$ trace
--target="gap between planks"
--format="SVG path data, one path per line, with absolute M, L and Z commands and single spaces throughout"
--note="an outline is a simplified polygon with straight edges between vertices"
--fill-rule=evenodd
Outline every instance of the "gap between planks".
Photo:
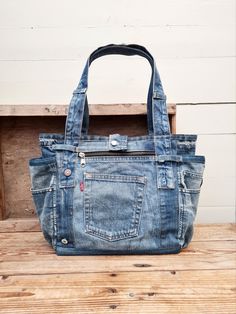
M 127 271 L 123 270 L 115 271 L 116 270 L 110 271 L 83 271 L 67 272 L 63 272 L 57 273 L 59 272 L 52 273 L 54 272 L 46 273 L 20 273 L 18 274 L 14 273 L 10 273 L 6 274 L 0 273 L 0 282 L 1 284 L 1 280 L 6 280 L 7 278 L 14 277 L 29 277 L 27 276 L 33 277 L 35 276 L 36 278 L 45 277 L 51 277 L 49 276 L 55 277 L 66 276 L 68 275 L 73 277 L 74 276 L 83 274 L 87 275 L 91 274 L 92 275 L 98 275 L 100 274 L 112 276 L 117 276 L 128 273 L 131 274 L 135 274 L 135 276 L 143 276 L 143 274 L 147 274 L 148 273 L 152 274 L 161 273 L 170 273 L 174 275 L 177 273 L 181 273 L 190 272 L 194 274 L 196 272 L 203 272 L 202 276 L 205 273 L 214 272 L 218 273 L 219 272 L 223 271 L 228 272 L 228 271 L 234 273 L 232 274 L 236 274 L 236 268 L 232 267 L 233 268 L 202 269 L 197 268 L 189 269 L 179 269 L 175 270 L 171 269 L 143 270 L 140 271 L 136 270 L 131 270 Z

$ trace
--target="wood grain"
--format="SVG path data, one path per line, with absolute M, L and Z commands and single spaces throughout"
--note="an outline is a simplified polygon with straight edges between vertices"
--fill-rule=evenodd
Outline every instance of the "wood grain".
M 44 104 L 40 105 L 41 104 L 34 104 L 28 105 L 24 104 L 18 105 L 0 104 L 0 116 L 66 116 L 68 111 L 68 105 L 62 104 L 47 104 L 49 105 Z M 93 115 L 98 116 L 103 115 L 101 116 L 118 115 L 145 115 L 147 112 L 147 105 L 144 103 L 127 103 L 123 104 L 89 104 L 89 114 L 93 116 Z M 176 115 L 176 104 L 167 104 L 168 110 L 169 115 Z
M 80 312 L 96 310 L 96 313 L 103 313 L 112 309 L 119 313 L 156 313 L 156 311 L 175 313 L 186 313 L 192 306 L 196 307 L 190 313 L 204 313 L 204 305 L 209 304 L 208 313 L 217 312 L 221 307 L 226 306 L 226 310 L 233 310 L 234 299 L 235 293 L 233 288 L 235 284 L 233 271 L 198 271 L 192 271 L 141 272 L 139 273 L 133 272 L 111 273 L 107 272 L 101 273 L 85 273 L 69 275 L 65 274 L 56 275 L 28 276 L 10 276 L 2 280 L 2 288 L 0 288 L 0 297 L 2 308 L 14 310 L 17 314 L 20 308 L 25 305 L 26 313 L 41 311 L 55 311 L 55 307 L 61 313 L 68 309 L 69 313 L 76 311 Z M 58 306 L 55 305 L 58 300 Z
M 43 121 L 36 117 L 32 117 L 29 119 L 26 117 L 13 117 L 11 118 L 7 117 L 2 120 L 2 162 L 4 181 L 6 215 L 9 217 L 32 217 L 34 214 L 34 207 L 30 190 L 30 181 L 28 163 L 29 159 L 40 156 L 38 137 L 40 131 L 47 130 L 50 132 L 60 133 L 64 127 L 64 117 L 45 117 Z
M 8 314 L 17 313 L 112 313 L 138 313 L 142 314 L 157 313 L 235 313 L 236 272 L 235 257 L 236 229 L 234 224 L 220 224 L 216 225 L 197 225 L 195 229 L 194 238 L 189 247 L 176 255 L 92 256 L 57 256 L 43 238 L 41 232 L 30 232 L 0 233 L 1 252 L 0 259 L 0 313 Z
M 1 124 L 0 126 L 0 220 L 3 220 L 5 218 L 6 214 L 5 199 L 4 182 L 3 173 L 2 154 L 2 150 L 1 131 Z M 1 116 L 0 118 L 0 123 L 1 121 Z
M 144 267 L 147 271 L 176 270 L 183 270 L 206 269 L 224 269 L 226 266 L 230 269 L 234 268 L 236 255 L 235 248 L 235 236 L 233 241 L 232 237 L 235 232 L 232 228 L 232 225 L 227 225 L 231 234 L 230 240 L 220 240 L 208 241 L 201 240 L 197 241 L 197 232 L 195 239 L 191 244 L 187 250 L 183 250 L 180 255 L 144 255 L 126 256 L 125 259 L 121 256 L 80 256 L 79 258 L 72 256 L 66 257 L 56 256 L 53 250 L 44 239 L 41 232 L 9 233 L 0 233 L 1 253 L 1 263 L 4 275 L 19 274 L 17 275 L 32 274 L 59 273 L 63 272 L 70 273 L 78 272 L 74 267 L 74 261 L 80 271 L 92 272 L 95 266 L 97 271 L 110 271 L 112 266 L 118 271 L 132 271 L 134 266 L 137 271 L 142 271 Z M 209 224 L 202 233 L 206 235 L 211 227 Z M 112 265 L 110 263 L 110 257 L 112 260 Z M 204 262 L 209 259 L 211 262 Z M 63 270 L 60 268 L 63 264 Z
M 37 232 L 41 230 L 39 225 L 39 221 L 37 217 L 33 217 L 31 218 L 10 218 L 0 221 L 0 233 L 4 233 L 5 232 L 9 233 L 14 232 Z

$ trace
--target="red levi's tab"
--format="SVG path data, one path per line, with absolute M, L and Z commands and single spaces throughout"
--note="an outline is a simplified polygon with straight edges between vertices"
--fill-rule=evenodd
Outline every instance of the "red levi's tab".
M 83 192 L 84 190 L 84 182 L 82 182 L 84 181 L 80 182 L 80 191 Z

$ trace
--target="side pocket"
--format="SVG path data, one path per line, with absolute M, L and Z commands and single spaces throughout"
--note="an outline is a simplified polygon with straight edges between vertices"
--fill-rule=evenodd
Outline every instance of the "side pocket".
M 192 170 L 187 170 L 186 167 L 180 167 L 179 176 L 179 220 L 178 233 L 178 237 L 182 243 L 181 243 L 183 247 L 187 247 L 192 238 L 193 234 L 193 224 L 196 216 L 201 186 L 203 181 L 203 171 L 196 172 Z
M 31 159 L 29 163 L 30 172 L 31 180 L 31 190 L 36 210 L 37 215 L 39 219 L 42 231 L 46 240 L 52 245 L 53 243 L 54 228 L 55 218 L 56 196 L 56 162 L 55 158 L 39 158 L 35 159 Z

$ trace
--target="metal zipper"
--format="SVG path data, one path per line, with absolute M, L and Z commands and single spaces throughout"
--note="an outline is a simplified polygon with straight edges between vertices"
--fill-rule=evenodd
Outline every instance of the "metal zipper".
M 85 160 L 85 153 L 83 152 L 79 152 L 78 156 L 80 157 L 80 161 L 81 167 L 84 167 L 86 163 Z
M 79 152 L 78 156 L 80 157 L 80 163 L 82 167 L 84 167 L 86 163 L 85 156 L 87 157 L 106 156 L 108 157 L 113 156 L 131 156 L 129 155 L 138 156 L 151 156 L 155 155 L 155 152 L 142 151 L 138 151 L 126 152 L 125 153 L 121 152 L 99 151 L 101 152 Z

